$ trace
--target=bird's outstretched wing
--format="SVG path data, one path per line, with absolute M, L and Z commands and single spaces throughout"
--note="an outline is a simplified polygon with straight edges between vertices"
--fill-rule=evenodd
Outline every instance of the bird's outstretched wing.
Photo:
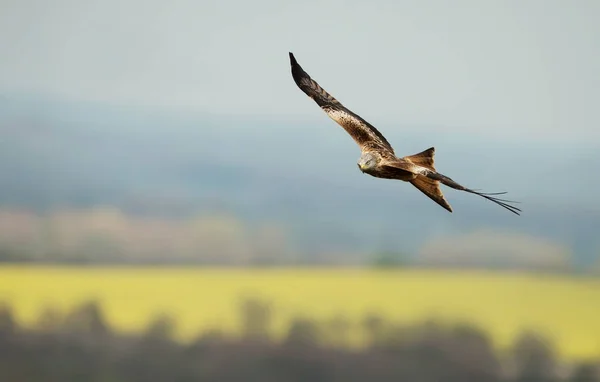
M 521 209 L 512 205 L 519 202 L 502 199 L 498 198 L 494 196 L 506 194 L 506 192 L 485 193 L 465 187 L 456 182 L 450 178 L 446 176 L 436 172 L 432 172 L 428 171 L 424 175 L 428 178 L 432 180 L 438 181 L 447 186 L 457 190 L 463 191 L 480 196 L 499 205 L 513 213 L 520 216 Z
M 316 102 L 327 114 L 332 119 L 346 130 L 361 148 L 367 146 L 376 147 L 393 152 L 393 148 L 386 139 L 377 129 L 362 118 L 348 109 L 326 91 L 303 70 L 296 60 L 293 54 L 289 53 L 291 68 L 291 72 L 294 80 L 297 85 L 302 91 Z
M 434 166 L 433 159 L 434 149 L 431 148 L 421 153 L 391 161 L 387 161 L 381 168 L 388 177 L 396 177 L 399 179 L 405 179 L 409 173 L 416 175 L 410 182 L 418 189 L 442 207 L 452 213 L 452 208 L 446 199 L 440 187 L 440 183 L 457 190 L 463 191 L 480 196 L 501 206 L 516 215 L 520 215 L 521 209 L 512 205 L 517 202 L 498 198 L 494 196 L 505 194 L 505 192 L 489 193 L 480 192 L 463 186 L 446 176 L 437 172 Z

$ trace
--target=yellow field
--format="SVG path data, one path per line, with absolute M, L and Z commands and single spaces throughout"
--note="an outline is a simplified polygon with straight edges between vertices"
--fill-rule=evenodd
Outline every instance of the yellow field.
M 405 323 L 417 322 L 429 318 L 471 322 L 489 331 L 498 347 L 505 348 L 522 329 L 533 328 L 549 335 L 562 355 L 572 359 L 600 356 L 600 280 L 580 279 L 562 277 L 482 272 L 418 271 L 379 271 L 352 269 L 292 269 L 238 270 L 193 268 L 90 268 L 65 267 L 0 266 L 0 300 L 11 304 L 21 324 L 33 325 L 43 307 L 56 306 L 65 311 L 86 300 L 95 299 L 100 301 L 111 324 L 117 329 L 138 331 L 142 329 L 155 314 L 165 312 L 176 317 L 180 339 L 190 339 L 204 329 L 219 328 L 233 332 L 238 331 L 239 303 L 244 296 L 260 297 L 274 303 L 274 335 L 281 334 L 292 316 L 328 319 L 340 314 L 357 323 L 368 313 L 377 313 L 390 320 Z

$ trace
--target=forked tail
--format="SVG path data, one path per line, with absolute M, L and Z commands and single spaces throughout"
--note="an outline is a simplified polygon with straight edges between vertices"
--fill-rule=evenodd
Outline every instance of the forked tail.
M 499 195 L 506 194 L 506 192 L 490 193 L 484 193 L 464 187 L 445 175 L 439 173 L 435 170 L 434 159 L 435 150 L 433 147 L 414 155 L 403 158 L 428 170 L 411 181 L 411 183 L 426 195 L 448 211 L 452 212 L 452 208 L 445 198 L 440 188 L 439 184 L 441 183 L 454 189 L 478 195 L 499 205 L 517 215 L 520 215 L 521 209 L 509 204 L 518 202 L 493 197 Z
M 438 181 L 429 178 L 423 175 L 417 175 L 410 183 L 439 205 L 450 212 L 452 212 L 452 208 L 444 196 Z M 414 155 L 405 157 L 404 159 L 408 160 L 416 165 L 423 167 L 435 173 L 434 160 L 435 149 L 432 147 Z

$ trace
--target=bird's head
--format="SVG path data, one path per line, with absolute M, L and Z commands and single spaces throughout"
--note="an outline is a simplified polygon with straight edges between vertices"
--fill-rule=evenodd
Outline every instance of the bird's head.
M 379 158 L 375 154 L 368 152 L 363 152 L 357 164 L 358 164 L 359 169 L 363 172 L 367 172 L 376 168 L 379 162 Z

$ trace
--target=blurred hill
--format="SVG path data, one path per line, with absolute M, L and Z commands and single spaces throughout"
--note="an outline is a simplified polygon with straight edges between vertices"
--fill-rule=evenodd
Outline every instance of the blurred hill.
M 339 262 L 363 262 L 374 252 L 394 252 L 416 256 L 444 238 L 456 238 L 475 231 L 500 232 L 546 243 L 539 251 L 563 254 L 578 269 L 597 262 L 600 244 L 595 227 L 600 226 L 600 207 L 596 201 L 597 180 L 590 176 L 590 168 L 600 168 L 597 142 L 559 141 L 547 135 L 531 141 L 518 135 L 512 140 L 473 135 L 454 135 L 451 127 L 401 126 L 364 115 L 386 135 L 399 155 L 411 154 L 435 145 L 438 170 L 471 187 L 491 191 L 509 191 L 509 199 L 522 201 L 523 217 L 517 217 L 480 198 L 447 189 L 446 195 L 456 212 L 449 214 L 407 184 L 362 176 L 355 166 L 360 151 L 342 129 L 315 110 L 313 120 L 277 119 L 266 116 L 230 116 L 182 114 L 175 111 L 137 109 L 101 104 L 48 100 L 44 98 L 0 96 L 0 207 L 6 214 L 17 212 L 41 219 L 48 214 L 104 206 L 117 210 L 129 219 L 179 220 L 211 216 L 229 216 L 247 229 L 246 235 L 253 236 L 260 227 L 277 227 L 277 241 L 307 262 L 325 254 L 350 253 L 357 254 Z

